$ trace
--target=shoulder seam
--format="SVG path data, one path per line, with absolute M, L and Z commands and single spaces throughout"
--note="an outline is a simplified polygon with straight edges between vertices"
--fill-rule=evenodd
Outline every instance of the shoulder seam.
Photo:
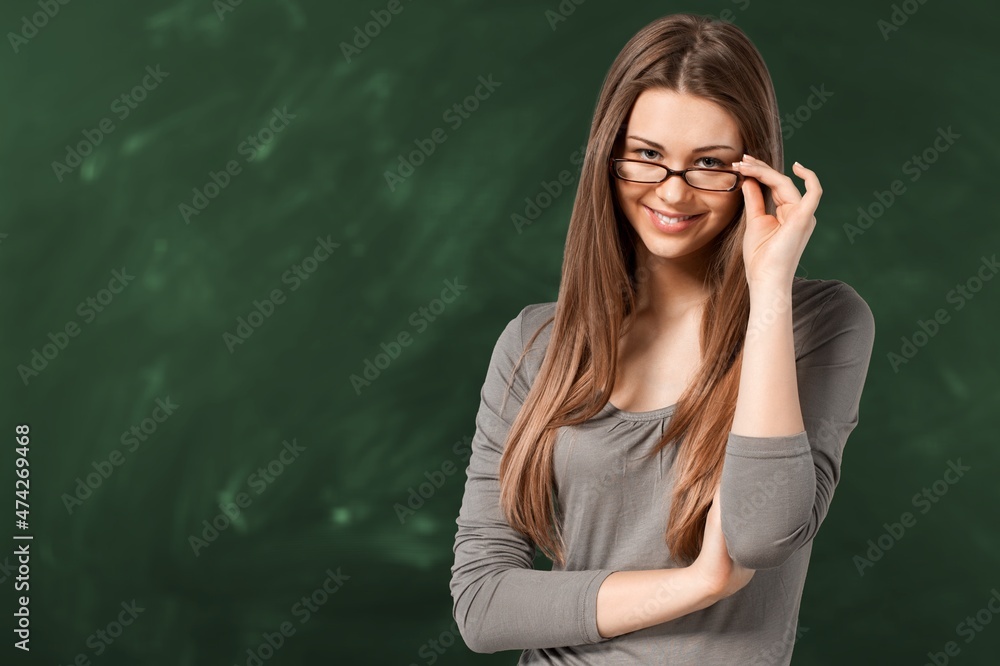
M 529 315 L 534 315 L 534 313 L 550 305 L 554 307 L 556 303 L 542 302 L 544 303 L 533 303 L 524 307 L 521 314 L 522 321 L 521 322 L 521 337 L 520 342 L 523 350 L 523 332 L 524 320 L 528 318 Z
M 518 348 L 520 353 L 523 353 L 524 349 L 523 342 L 523 326 L 526 312 L 529 306 L 525 306 L 522 310 L 519 316 L 518 331 Z

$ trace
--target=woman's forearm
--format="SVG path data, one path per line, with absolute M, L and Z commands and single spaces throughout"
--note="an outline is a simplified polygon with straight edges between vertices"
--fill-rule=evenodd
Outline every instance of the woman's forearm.
M 597 603 L 597 627 L 602 637 L 609 638 L 659 624 L 710 606 L 718 600 L 711 592 L 704 581 L 689 567 L 634 571 L 618 571 L 605 578 L 598 592 Z
M 792 320 L 791 285 L 762 285 L 751 289 L 751 305 L 742 364 L 738 397 L 731 431 L 738 435 L 757 437 L 788 436 L 800 433 L 805 429 L 799 402 Z

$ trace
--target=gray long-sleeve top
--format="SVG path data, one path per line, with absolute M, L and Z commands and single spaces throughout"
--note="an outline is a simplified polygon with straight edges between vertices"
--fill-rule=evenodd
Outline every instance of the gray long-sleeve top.
M 609 403 L 588 422 L 558 431 L 553 460 L 555 483 L 566 547 L 567 563 L 550 571 L 533 569 L 536 544 L 510 527 L 500 510 L 498 472 L 504 440 L 540 366 L 552 326 L 547 324 L 517 372 L 503 414 L 500 410 L 512 368 L 531 335 L 555 313 L 555 302 L 528 305 L 508 323 L 495 345 L 482 390 L 456 536 L 450 586 L 455 621 L 468 648 L 479 653 L 521 649 L 519 664 L 625 665 L 644 664 L 719 666 L 738 663 L 753 666 L 789 664 L 798 628 L 798 613 L 813 540 L 828 511 L 838 482 L 845 441 L 858 422 L 860 399 L 872 352 L 875 322 L 869 306 L 853 288 L 839 280 L 812 280 L 795 277 L 792 289 L 792 312 L 798 386 L 805 432 L 784 437 L 751 437 L 729 433 L 721 481 L 722 527 L 732 559 L 757 573 L 746 587 L 709 607 L 657 625 L 611 638 L 601 638 L 596 625 L 596 597 L 603 580 L 614 571 L 677 568 L 664 542 L 671 490 L 675 446 L 665 447 L 656 460 L 642 458 L 660 439 L 676 405 L 645 412 L 624 412 Z

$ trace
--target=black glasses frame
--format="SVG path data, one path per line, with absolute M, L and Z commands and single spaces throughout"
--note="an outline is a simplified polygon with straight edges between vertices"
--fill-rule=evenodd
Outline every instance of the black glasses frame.
M 689 186 L 699 190 L 715 192 L 731 192 L 740 187 L 745 177 L 742 173 L 729 169 L 691 168 L 680 170 L 673 170 L 664 165 L 653 162 L 623 158 L 610 158 L 609 163 L 609 168 L 613 176 L 621 180 L 646 184 L 658 184 L 664 182 L 673 175 L 680 175 Z M 701 187 L 692 184 L 688 179 L 686 174 L 692 171 L 705 171 L 731 173 L 737 176 L 736 183 L 730 188 L 721 190 Z M 658 181 L 639 181 L 623 177 L 617 171 L 615 164 L 625 162 L 644 164 L 657 167 L 666 172 L 663 178 Z

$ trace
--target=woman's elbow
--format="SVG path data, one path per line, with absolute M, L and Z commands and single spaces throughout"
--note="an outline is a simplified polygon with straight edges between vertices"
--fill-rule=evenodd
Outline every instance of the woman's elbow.
M 458 632 L 467 648 L 474 653 L 489 654 L 497 652 L 503 648 L 493 644 L 481 629 L 481 623 L 460 620 L 460 614 L 454 614 L 455 622 Z
M 758 570 L 775 568 L 784 564 L 794 551 L 792 548 L 774 546 L 773 544 L 764 544 L 758 545 L 745 543 L 738 540 L 733 544 L 727 544 L 730 557 L 735 563 L 747 569 Z
M 451 587 L 453 600 L 452 616 L 454 621 L 454 626 L 467 648 L 472 652 L 486 654 L 498 651 L 496 647 L 490 644 L 488 638 L 482 630 L 485 623 L 470 617 L 471 613 L 471 602 L 463 599 L 464 594 L 471 594 L 471 599 L 475 600 L 475 591 L 468 590 L 468 585 L 459 585 L 453 578 Z
M 725 534 L 727 549 L 731 559 L 736 563 L 745 568 L 754 570 L 771 569 L 781 566 L 797 551 L 804 545 L 803 537 L 810 532 L 804 526 L 789 534 L 781 537 L 744 530 L 729 534 Z

